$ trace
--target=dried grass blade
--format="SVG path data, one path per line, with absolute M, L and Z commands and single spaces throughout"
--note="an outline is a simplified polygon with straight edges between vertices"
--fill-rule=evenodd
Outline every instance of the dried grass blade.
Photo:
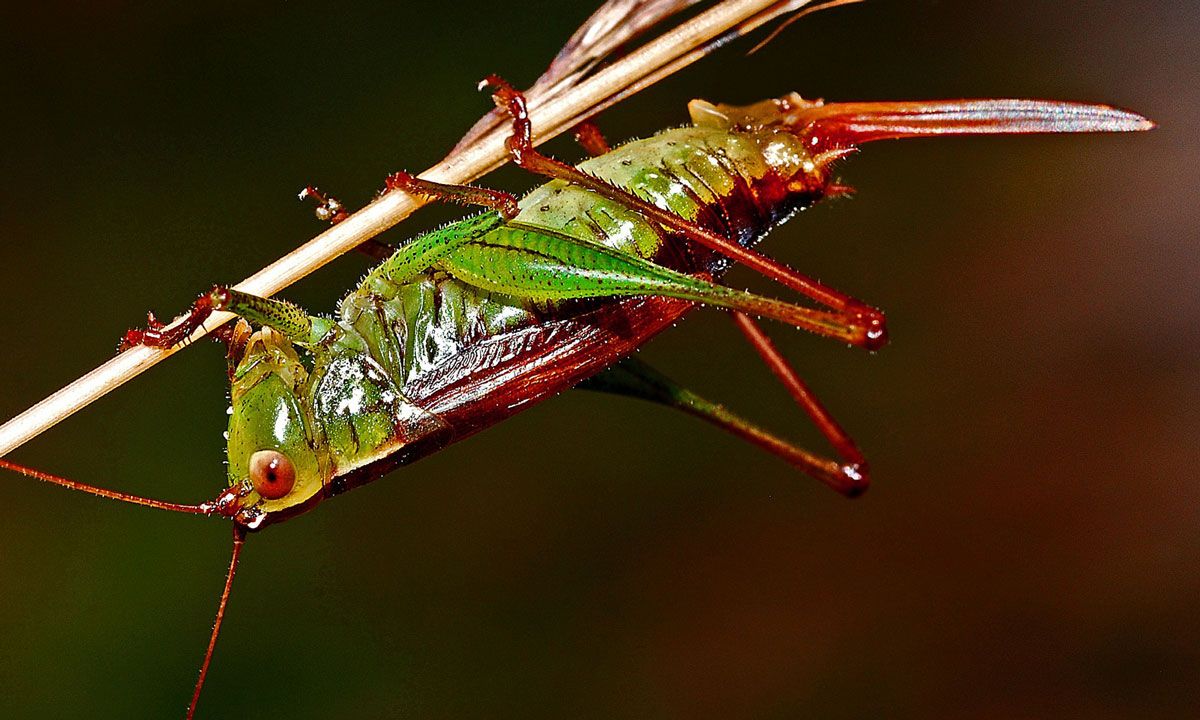
M 590 16 L 570 38 L 545 71 L 525 93 L 531 107 L 536 107 L 576 84 L 592 70 L 603 62 L 616 60 L 615 52 L 652 28 L 660 26 L 671 17 L 703 0 L 609 0 Z M 494 110 L 480 119 L 463 137 L 453 149 L 457 150 L 475 142 L 486 133 L 499 127 L 502 121 L 500 113 Z

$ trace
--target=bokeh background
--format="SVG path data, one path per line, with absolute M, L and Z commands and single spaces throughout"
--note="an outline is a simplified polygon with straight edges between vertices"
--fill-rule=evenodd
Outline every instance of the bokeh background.
M 874 1 L 805 19 L 756 56 L 733 47 L 605 114 L 600 124 L 616 140 L 683 122 L 689 97 L 748 102 L 793 90 L 834 99 L 1030 96 L 1115 102 L 1150 114 L 1162 129 L 1142 136 L 958 139 L 873 145 L 843 169 L 859 196 L 811 210 L 774 234 L 763 249 L 889 311 L 895 341 L 875 357 L 776 326 L 772 333 L 872 458 L 877 485 L 861 501 L 845 501 L 781 463 L 688 418 L 622 399 L 573 392 L 250 541 L 201 709 L 202 717 L 968 718 L 1177 718 L 1194 716 L 1200 699 L 1200 462 L 1197 208 L 1200 11 L 1194 2 Z M 594 2 L 131 3 L 104 1 L 10 6 L 0 35 L 4 96 L 0 223 L 0 416 L 7 418 L 109 357 L 119 336 L 150 307 L 170 316 L 210 283 L 239 280 L 321 229 L 294 193 L 312 181 L 356 205 L 368 199 L 390 170 L 432 165 L 489 104 L 472 87 L 488 71 L 528 85 Z M 221 523 L 113 505 L 10 476 L 0 480 L 0 717 L 181 717 L 192 686 L 228 558 L 228 528 Z M 90 482 L 184 501 L 210 498 L 223 481 L 224 378 L 220 347 L 208 343 L 183 353 L 13 454 L 16 459 Z M 733 328 L 719 313 L 699 313 L 645 349 L 645 356 L 683 381 L 783 431 L 818 441 Z M 311 308 L 328 310 L 367 265 L 350 255 L 285 293 Z M 429 207 L 387 237 L 395 242 L 456 214 Z M 518 191 L 533 181 L 508 168 L 486 182 Z M 732 281 L 769 289 L 741 270 Z M 550 147 L 564 158 L 579 152 L 561 141 Z

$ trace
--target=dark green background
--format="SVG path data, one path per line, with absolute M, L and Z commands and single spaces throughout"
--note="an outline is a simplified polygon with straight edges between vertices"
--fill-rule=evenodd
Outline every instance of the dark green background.
M 766 251 L 888 310 L 895 341 L 875 357 L 776 326 L 771 331 L 873 460 L 877 486 L 853 503 L 702 424 L 627 400 L 572 393 L 250 541 L 201 710 L 202 717 L 589 718 L 1181 718 L 1196 710 L 1200 683 L 1197 262 L 1198 13 L 1194 2 L 875 1 L 803 20 L 755 57 L 731 48 L 606 114 L 601 125 L 617 140 L 682 122 L 689 97 L 746 102 L 793 90 L 834 99 L 1031 96 L 1117 102 L 1152 115 L 1164 127 L 1144 136 L 923 141 L 872 146 L 843 169 L 860 196 L 816 209 L 772 235 Z M 8 8 L 1 36 L 4 144 L 0 196 L 1 417 L 9 417 L 110 356 L 118 336 L 150 307 L 171 315 L 212 282 L 239 280 L 320 230 L 294 192 L 312 181 L 359 205 L 397 168 L 420 170 L 440 158 L 489 103 L 472 88 L 489 71 L 527 85 L 592 7 L 591 2 L 141 3 L 103 1 Z M 0 478 L 0 717 L 181 717 L 192 686 L 228 557 L 228 528 L 221 523 L 113 505 L 10 476 Z M 207 343 L 183 353 L 13 454 L 17 459 L 89 482 L 180 500 L 208 499 L 223 482 L 224 373 L 219 347 Z M 699 313 L 644 352 L 679 378 L 780 429 L 817 441 L 727 321 L 717 313 Z M 366 266 L 350 255 L 285 293 L 315 310 L 328 310 Z M 456 213 L 430 207 L 387 237 L 395 242 Z M 487 182 L 519 191 L 533 180 L 508 168 Z M 768 288 L 740 270 L 732 281 Z

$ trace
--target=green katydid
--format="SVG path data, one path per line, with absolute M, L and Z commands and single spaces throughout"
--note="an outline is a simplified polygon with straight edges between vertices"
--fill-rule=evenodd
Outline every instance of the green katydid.
M 863 455 L 790 367 L 752 317 L 761 316 L 873 351 L 886 341 L 883 313 L 757 253 L 753 247 L 769 230 L 798 210 L 841 191 L 832 175 L 835 163 L 866 141 L 951 134 L 1130 131 L 1153 127 L 1144 117 L 1106 106 L 1043 101 L 977 100 L 822 104 L 791 95 L 745 107 L 692 102 L 692 124 L 609 150 L 590 125 L 582 133 L 595 156 L 571 167 L 534 151 L 524 98 L 497 77 L 489 79 L 497 103 L 514 121 L 509 146 L 516 164 L 552 179 L 519 200 L 500 192 L 432 183 L 398 172 L 388 188 L 487 207 L 483 213 L 422 235 L 392 252 L 344 299 L 333 317 L 312 316 L 294 304 L 217 287 L 199 298 L 182 326 L 129 331 L 125 344 L 173 345 L 187 337 L 213 310 L 230 311 L 242 319 L 222 336 L 229 348 L 232 388 L 227 487 L 210 503 L 181 505 L 101 489 L 1 461 L 1 466 L 77 490 L 163 509 L 224 517 L 234 526 L 234 552 L 188 717 L 195 711 L 246 534 L 311 509 L 319 502 L 445 447 L 558 392 L 577 386 L 638 397 L 686 411 L 770 451 L 846 495 L 858 495 L 870 481 Z M 836 451 L 836 459 L 808 452 L 674 382 L 630 356 L 637 348 L 699 304 L 725 309 Z M 718 278 L 736 260 L 800 294 L 809 304 L 778 300 L 722 286 Z M 328 201 L 322 214 L 336 221 L 339 209 Z

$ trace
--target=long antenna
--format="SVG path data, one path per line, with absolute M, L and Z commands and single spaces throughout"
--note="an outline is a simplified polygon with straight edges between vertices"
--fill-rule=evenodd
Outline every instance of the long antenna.
M 233 581 L 239 562 L 242 549 L 245 541 L 246 531 L 241 525 L 233 524 L 233 544 L 229 568 L 220 600 L 209 642 L 206 650 L 192 698 L 186 716 L 187 720 L 193 720 L 201 692 L 204 685 L 224 616 L 231 591 Z
M 191 514 L 208 515 L 213 513 L 214 509 L 210 503 L 195 505 L 174 503 L 130 494 L 98 487 L 75 481 L 27 467 L 4 459 L 0 459 L 0 468 L 7 469 L 35 479 L 100 497 L 158 509 Z

